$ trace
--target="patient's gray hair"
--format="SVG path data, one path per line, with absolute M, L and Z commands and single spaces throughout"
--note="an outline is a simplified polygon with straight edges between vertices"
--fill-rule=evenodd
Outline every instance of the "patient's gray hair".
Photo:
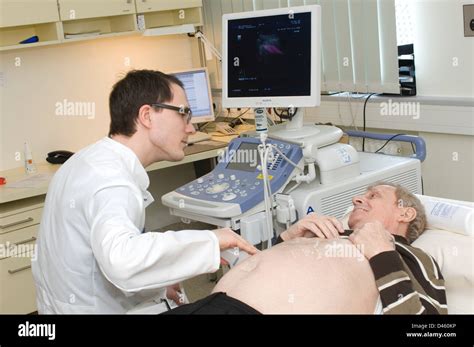
M 397 204 L 401 207 L 413 207 L 416 211 L 416 218 L 409 223 L 407 233 L 407 238 L 410 244 L 414 241 L 425 231 L 426 225 L 426 215 L 425 210 L 423 205 L 417 197 L 401 185 L 382 181 L 380 181 L 368 187 L 368 190 L 377 186 L 384 185 L 391 186 L 396 189 L 395 193 L 397 201 Z

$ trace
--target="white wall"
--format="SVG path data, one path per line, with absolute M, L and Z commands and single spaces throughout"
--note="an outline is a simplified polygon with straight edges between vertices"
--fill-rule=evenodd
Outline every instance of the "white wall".
M 196 52 L 197 46 L 196 40 L 185 35 L 176 35 L 164 37 L 144 37 L 136 35 L 119 38 L 98 39 L 88 41 L 10 51 L 0 53 L 1 71 L 4 77 L 3 87 L 0 86 L 1 109 L 0 120 L 0 171 L 22 166 L 22 161 L 15 161 L 15 152 L 23 153 L 23 141 L 28 141 L 33 151 L 34 159 L 38 162 L 44 162 L 47 152 L 58 149 L 76 151 L 102 137 L 107 135 L 109 123 L 108 98 L 112 85 L 131 68 L 144 68 L 170 71 L 199 66 Z M 65 116 L 56 114 L 56 103 L 65 100 L 76 102 L 89 102 L 95 104 L 95 119 L 90 119 L 86 116 Z M 130 60 L 130 66 L 126 66 L 126 59 Z M 20 62 L 20 66 L 15 66 L 15 62 Z
M 461 200 L 474 201 L 474 136 L 463 136 L 443 134 L 423 133 L 418 134 L 425 140 L 428 151 L 427 157 L 425 161 L 422 165 L 422 172 L 424 180 L 425 194 L 429 195 Z
M 459 200 L 474 201 L 474 106 L 453 106 L 421 104 L 419 118 L 415 119 L 409 116 L 391 115 L 382 116 L 380 102 L 387 102 L 388 98 L 373 98 L 367 105 L 366 111 L 367 131 L 413 134 L 421 137 L 426 141 L 427 156 L 422 165 L 422 174 L 424 182 L 425 194 L 435 196 Z M 349 129 L 353 124 L 362 131 L 364 99 L 351 99 L 351 104 L 344 98 L 330 97 L 323 97 L 321 107 L 306 111 L 305 121 L 309 122 L 329 122 Z M 391 98 L 395 104 L 399 100 L 412 100 L 417 103 L 417 98 L 405 98 L 401 99 Z M 330 98 L 335 100 L 329 102 Z
M 463 4 L 473 4 L 474 2 L 469 0 L 416 0 L 414 25 L 415 41 L 415 58 L 418 95 L 427 96 L 441 96 L 474 97 L 474 37 L 464 37 Z

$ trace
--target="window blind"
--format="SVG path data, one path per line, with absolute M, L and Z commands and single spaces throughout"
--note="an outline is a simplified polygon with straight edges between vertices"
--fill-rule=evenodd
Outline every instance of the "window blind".
M 395 7 L 395 0 L 203 0 L 204 14 L 204 26 L 203 31 L 210 41 L 214 43 L 218 50 L 222 51 L 222 14 L 296 6 L 316 4 L 320 5 L 322 14 L 321 33 L 322 54 L 321 65 L 321 89 L 325 91 L 343 91 L 367 93 L 399 93 L 397 42 Z M 210 71 L 213 88 L 221 88 L 221 68 L 219 62 L 214 59 L 207 64 Z

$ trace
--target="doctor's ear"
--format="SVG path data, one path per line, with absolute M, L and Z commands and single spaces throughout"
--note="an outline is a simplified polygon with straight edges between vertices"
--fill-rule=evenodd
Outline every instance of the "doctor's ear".
M 151 128 L 152 124 L 152 115 L 153 109 L 151 106 L 147 105 L 142 105 L 144 106 L 141 106 L 138 112 L 137 123 L 142 125 L 143 127 L 147 128 Z

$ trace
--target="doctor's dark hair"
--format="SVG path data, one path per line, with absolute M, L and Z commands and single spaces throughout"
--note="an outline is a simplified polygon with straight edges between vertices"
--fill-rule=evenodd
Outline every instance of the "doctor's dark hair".
M 140 107 L 147 104 L 158 103 L 165 103 L 173 100 L 172 84 L 175 84 L 183 88 L 181 81 L 172 75 L 168 75 L 158 71 L 150 70 L 132 70 L 122 79 L 114 85 L 109 98 L 109 108 L 111 119 L 109 132 L 109 136 L 116 135 L 132 136 L 136 131 L 136 123 Z

